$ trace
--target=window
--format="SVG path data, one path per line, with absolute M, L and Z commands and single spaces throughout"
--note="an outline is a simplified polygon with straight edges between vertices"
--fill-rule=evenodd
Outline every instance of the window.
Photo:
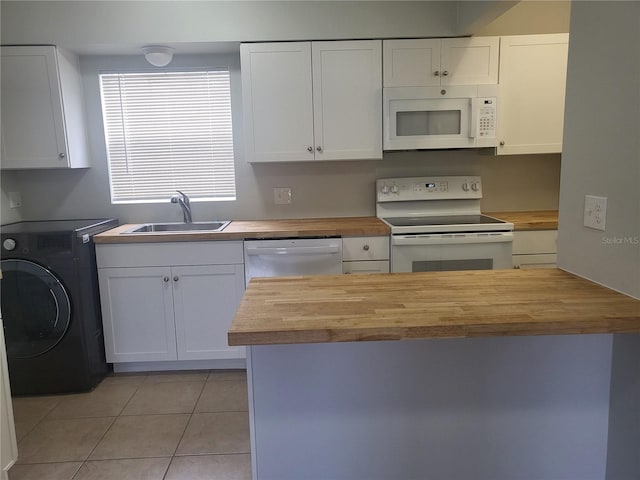
M 108 160 L 112 203 L 144 203 L 168 201 L 177 189 L 184 191 L 192 200 L 236 200 L 229 71 L 214 69 L 206 71 L 121 73 L 104 73 L 100 75 L 103 113 Z

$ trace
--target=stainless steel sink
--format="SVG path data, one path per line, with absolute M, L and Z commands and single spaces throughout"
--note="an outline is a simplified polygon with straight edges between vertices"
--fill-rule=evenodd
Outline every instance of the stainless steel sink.
M 150 223 L 137 226 L 121 232 L 124 234 L 152 233 L 163 232 L 192 232 L 196 231 L 209 232 L 221 232 L 231 221 L 213 221 L 211 222 L 176 223 Z

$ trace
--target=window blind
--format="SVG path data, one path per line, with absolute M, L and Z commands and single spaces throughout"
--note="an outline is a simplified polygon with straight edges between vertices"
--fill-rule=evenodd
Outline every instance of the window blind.
M 195 200 L 236 200 L 229 70 L 209 70 L 209 71 L 145 73 L 105 73 L 100 75 L 103 115 L 109 167 L 112 203 L 138 203 L 167 201 L 179 189 Z

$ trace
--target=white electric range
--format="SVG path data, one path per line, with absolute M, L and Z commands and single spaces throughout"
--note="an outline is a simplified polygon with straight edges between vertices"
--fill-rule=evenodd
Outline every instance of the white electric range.
M 482 196 L 481 178 L 477 176 L 445 176 L 433 177 L 391 178 L 376 180 L 377 198 L 376 215 L 391 228 L 391 272 L 408 272 L 512 268 L 512 258 L 513 224 L 481 214 L 480 203 Z

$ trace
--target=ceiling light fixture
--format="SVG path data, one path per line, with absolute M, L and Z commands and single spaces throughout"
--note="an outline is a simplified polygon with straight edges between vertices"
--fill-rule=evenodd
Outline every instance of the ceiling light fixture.
M 154 46 L 149 46 L 141 47 L 147 61 L 152 65 L 158 67 L 163 67 L 167 65 L 172 61 L 174 49 L 170 47 L 153 45 Z

